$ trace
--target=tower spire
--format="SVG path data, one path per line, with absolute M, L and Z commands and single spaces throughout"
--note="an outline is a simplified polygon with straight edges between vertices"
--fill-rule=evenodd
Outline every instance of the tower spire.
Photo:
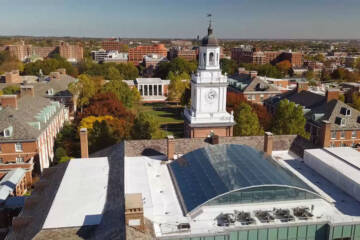
M 211 35 L 213 33 L 212 24 L 212 14 L 210 13 L 206 16 L 210 19 L 209 20 L 208 35 Z

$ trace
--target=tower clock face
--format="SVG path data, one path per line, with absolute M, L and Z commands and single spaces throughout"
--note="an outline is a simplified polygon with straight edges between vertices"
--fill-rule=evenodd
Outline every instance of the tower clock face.
M 217 92 L 213 89 L 211 89 L 207 92 L 206 99 L 209 103 L 210 103 L 214 102 L 217 96 Z

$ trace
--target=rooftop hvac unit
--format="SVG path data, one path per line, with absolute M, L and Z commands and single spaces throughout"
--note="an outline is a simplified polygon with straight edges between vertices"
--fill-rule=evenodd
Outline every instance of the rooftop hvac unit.
M 226 214 L 221 213 L 216 219 L 217 219 L 217 225 L 220 226 L 229 226 L 230 224 L 234 224 L 235 222 L 235 218 L 234 214 L 230 213 L 226 213 Z
M 251 217 L 249 212 L 240 211 L 236 211 L 235 209 L 235 213 L 236 221 L 237 221 L 241 223 L 241 225 L 246 225 L 255 224 L 255 219 Z
M 293 217 L 290 213 L 290 210 L 288 209 L 274 209 L 274 213 L 275 217 L 281 221 L 281 222 L 285 222 L 294 221 L 294 215 Z
M 269 223 L 274 221 L 274 217 L 268 212 L 270 211 L 264 211 L 260 210 L 255 212 L 255 216 L 261 221 L 259 222 L 265 223 Z
M 189 230 L 190 228 L 190 224 L 188 223 L 181 223 L 177 225 L 178 230 Z
M 298 208 L 294 208 L 293 211 L 294 215 L 298 218 L 302 220 L 307 220 L 313 217 L 313 214 L 310 212 L 308 207 L 296 207 Z

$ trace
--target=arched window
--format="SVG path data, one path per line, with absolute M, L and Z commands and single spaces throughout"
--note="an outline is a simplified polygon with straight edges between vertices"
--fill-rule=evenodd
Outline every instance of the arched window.
M 206 53 L 204 53 L 203 56 L 203 62 L 205 66 L 206 64 Z
M 210 65 L 215 65 L 215 59 L 214 54 L 212 51 L 209 56 L 209 61 Z

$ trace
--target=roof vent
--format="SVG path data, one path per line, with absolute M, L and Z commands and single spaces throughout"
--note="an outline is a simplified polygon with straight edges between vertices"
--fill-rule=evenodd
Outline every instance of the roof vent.
M 221 213 L 216 219 L 217 219 L 217 225 L 220 226 L 229 226 L 230 224 L 234 224 L 235 222 L 235 215 L 231 213 L 227 213 L 225 214 Z

